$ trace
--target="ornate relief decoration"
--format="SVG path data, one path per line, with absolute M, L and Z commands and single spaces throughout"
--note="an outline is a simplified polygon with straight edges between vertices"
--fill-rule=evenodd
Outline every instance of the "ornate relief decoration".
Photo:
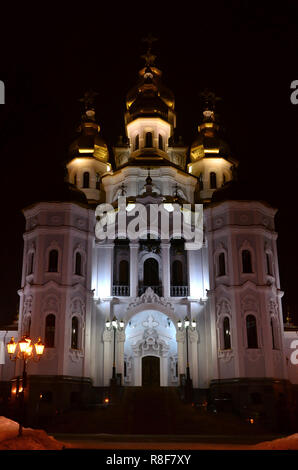
M 146 355 L 152 353 L 154 353 L 162 357 L 166 357 L 170 349 L 170 345 L 164 340 L 160 338 L 156 328 L 159 324 L 156 320 L 155 322 L 153 315 L 149 315 L 146 320 L 142 323 L 145 328 L 142 339 L 136 342 L 136 344 L 132 346 L 135 355 L 140 356 Z
M 221 318 L 222 317 L 228 315 L 230 318 L 232 312 L 230 303 L 228 299 L 224 298 L 223 298 L 219 300 L 216 305 L 216 310 L 217 322 L 219 322 Z
M 274 299 L 270 299 L 268 303 L 268 310 L 270 315 L 276 317 L 278 317 L 279 312 L 278 305 Z
M 132 302 L 128 305 L 127 310 L 137 307 L 143 304 L 156 304 L 161 306 L 173 312 L 174 310 L 171 303 L 166 299 L 163 297 L 159 297 L 154 291 L 151 287 L 148 287 L 144 293 L 139 297 L 134 298 Z
M 249 311 L 253 312 L 257 314 L 258 312 L 258 303 L 252 295 L 246 295 L 241 301 L 241 310 L 242 316 L 245 315 L 246 312 Z
M 84 341 L 85 333 L 84 335 L 85 325 L 85 303 L 78 296 L 72 299 L 70 306 L 69 321 L 69 338 L 70 336 L 71 320 L 73 316 L 78 317 L 79 321 L 79 340 L 78 344 L 79 348 L 75 349 L 69 348 L 69 355 L 70 359 L 74 362 L 78 362 L 84 355 Z
M 231 349 L 223 350 L 225 349 L 219 349 L 218 352 L 218 358 L 219 358 L 224 362 L 229 362 L 234 356 L 234 351 Z

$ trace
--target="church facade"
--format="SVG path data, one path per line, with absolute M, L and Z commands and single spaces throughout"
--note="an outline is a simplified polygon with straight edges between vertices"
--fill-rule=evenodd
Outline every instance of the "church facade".
M 247 198 L 239 192 L 234 178 L 237 162 L 231 157 L 228 145 L 219 137 L 219 128 L 214 110 L 214 95 L 205 95 L 205 106 L 197 137 L 190 148 L 175 138 L 176 116 L 174 95 L 163 84 L 160 71 L 153 63 L 152 56 L 147 54 L 145 67 L 139 72 L 138 83 L 126 96 L 125 127 L 126 134 L 113 149 L 113 161 L 96 119 L 92 93 L 86 93 L 78 138 L 70 146 L 66 180 L 56 194 L 22 210 L 26 219 L 18 328 L 14 336 L 41 337 L 46 346 L 41 361 L 28 363 L 28 398 L 33 410 L 37 403 L 41 410 L 44 400 L 49 409 L 66 409 L 76 403 L 99 402 L 108 394 L 111 383 L 127 387 L 141 387 L 150 384 L 165 387 L 180 387 L 190 378 L 194 397 L 206 392 L 212 400 L 227 395 L 237 408 L 248 407 L 259 400 L 266 406 L 290 388 L 284 331 L 274 217 L 276 210 L 264 202 Z M 174 237 L 171 230 L 167 238 L 149 231 L 139 238 L 131 239 L 119 232 L 115 238 L 98 239 L 95 232 L 97 206 L 106 203 L 117 213 L 119 197 L 125 198 L 128 219 L 138 205 L 159 204 L 171 215 L 174 206 L 202 204 L 203 210 L 203 235 L 200 249 L 186 249 L 184 238 Z M 7 357 L 1 368 L 11 371 L 4 378 L 15 384 L 17 376 L 22 374 L 19 363 L 13 371 Z M 4 343 L 10 339 L 10 335 L 3 336 Z

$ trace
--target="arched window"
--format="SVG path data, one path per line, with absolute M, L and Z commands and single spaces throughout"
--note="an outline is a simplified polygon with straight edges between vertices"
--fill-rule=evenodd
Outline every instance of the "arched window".
M 48 266 L 48 271 L 51 272 L 57 272 L 58 270 L 58 257 L 59 255 L 58 250 L 54 249 L 53 249 L 49 251 Z
M 153 258 L 149 258 L 145 260 L 144 265 L 144 285 L 147 286 L 158 286 L 159 284 L 159 266 L 157 260 Z
M 135 138 L 135 143 L 134 150 L 138 150 L 139 148 L 139 134 L 137 134 Z
M 215 172 L 211 172 L 210 175 L 210 189 L 216 189 L 217 187 L 216 174 Z
M 266 271 L 267 275 L 273 276 L 272 275 L 272 266 L 271 257 L 270 253 L 266 253 Z
M 230 326 L 230 322 L 229 317 L 224 317 L 223 322 L 223 343 L 224 349 L 231 349 L 231 337 Z
M 82 275 L 82 257 L 81 253 L 77 252 L 76 251 L 75 260 L 75 274 L 78 275 Z
M 145 138 L 145 147 L 147 147 L 151 148 L 153 145 L 153 139 L 152 132 L 147 132 Z
M 55 315 L 53 314 L 48 314 L 46 318 L 45 327 L 45 347 L 49 348 L 53 348 L 55 345 Z
M 79 322 L 78 317 L 74 316 L 73 318 L 72 316 L 71 334 L 71 348 L 74 349 L 78 349 L 79 331 Z
M 242 260 L 242 272 L 245 273 L 252 273 L 252 266 L 251 253 L 250 251 L 245 249 L 244 251 L 243 249 L 241 254 Z
M 183 284 L 183 271 L 182 262 L 179 260 L 175 260 L 172 265 L 172 285 L 175 286 L 182 286 Z
M 271 326 L 272 342 L 272 348 L 275 349 L 279 349 L 278 347 L 277 330 L 276 323 L 275 319 L 271 318 L 270 322 Z
M 27 273 L 28 275 L 33 274 L 34 268 L 34 252 L 30 252 L 28 256 L 28 271 Z
M 119 284 L 125 286 L 129 285 L 129 262 L 126 260 L 121 260 L 119 264 Z
M 84 172 L 83 175 L 83 188 L 89 188 L 89 182 L 90 176 L 89 172 Z
M 250 314 L 246 316 L 246 322 L 247 342 L 247 347 L 253 349 L 259 348 L 258 347 L 257 326 L 256 322 L 256 318 L 254 315 Z
M 161 134 L 159 134 L 158 137 L 158 145 L 160 150 L 163 150 L 164 148 L 163 142 L 163 138 Z
M 225 254 L 224 252 L 221 252 L 218 257 L 218 276 L 224 276 L 226 273 Z

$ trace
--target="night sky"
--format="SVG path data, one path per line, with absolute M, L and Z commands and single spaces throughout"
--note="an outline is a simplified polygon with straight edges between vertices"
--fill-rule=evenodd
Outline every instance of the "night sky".
M 163 72 L 163 82 L 175 93 L 177 118 L 177 134 L 190 146 L 196 136 L 202 110 L 199 94 L 207 87 L 221 97 L 218 107 L 224 138 L 229 143 L 233 156 L 240 161 L 239 179 L 247 182 L 278 210 L 275 227 L 279 233 L 278 240 L 281 286 L 285 293 L 283 301 L 285 312 L 289 305 L 294 321 L 298 324 L 297 268 L 297 209 L 298 107 L 290 102 L 290 83 L 298 78 L 298 12 L 294 2 L 283 2 L 273 5 L 269 2 L 202 2 L 164 3 L 163 12 L 159 3 L 140 2 L 138 8 L 131 3 L 111 3 L 110 9 L 99 2 L 80 2 L 80 8 L 61 11 L 61 5 L 40 3 L 40 9 L 14 6 L 16 11 L 2 15 L 0 77 L 6 87 L 6 104 L 0 106 L 0 151 L 2 180 L 1 255 L 1 298 L 0 325 L 8 324 L 16 318 L 18 305 L 17 291 L 21 284 L 23 216 L 20 209 L 38 200 L 44 186 L 59 184 L 63 179 L 63 166 L 67 158 L 68 147 L 75 137 L 82 109 L 78 99 L 90 88 L 98 92 L 96 108 L 102 134 L 109 145 L 115 144 L 119 135 L 124 134 L 123 116 L 126 92 L 136 84 L 138 71 L 144 63 L 140 57 L 147 49 L 142 39 L 150 32 L 159 38 L 152 50 L 157 57 L 156 64 Z

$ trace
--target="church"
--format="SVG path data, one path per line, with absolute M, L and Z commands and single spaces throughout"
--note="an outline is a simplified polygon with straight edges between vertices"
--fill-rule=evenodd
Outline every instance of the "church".
M 215 404 L 228 399 L 237 410 L 260 408 L 269 415 L 282 397 L 291 397 L 298 384 L 298 370 L 290 360 L 290 342 L 298 336 L 296 331 L 284 328 L 274 217 L 277 211 L 266 202 L 252 199 L 247 190 L 237 182 L 237 161 L 231 156 L 229 146 L 221 137 L 216 114 L 216 96 L 210 92 L 204 93 L 204 110 L 199 122 L 197 136 L 190 146 L 175 137 L 176 117 L 174 94 L 163 83 L 161 70 L 155 66 L 155 59 L 149 47 L 135 85 L 126 95 L 124 121 L 126 134 L 111 151 L 102 137 L 96 115 L 93 92 L 86 93 L 83 99 L 84 108 L 76 140 L 69 147 L 66 178 L 60 187 L 52 187 L 52 193 L 22 210 L 26 221 L 18 324 L 14 331 L 0 331 L 2 388 L 11 398 L 21 387 L 22 361 L 10 362 L 6 347 L 12 335 L 16 340 L 28 335 L 34 341 L 40 337 L 45 346 L 43 356 L 39 362 L 28 361 L 26 397 L 30 411 L 46 407 L 49 413 L 70 408 L 81 403 L 100 403 L 109 398 L 111 387 L 174 387 L 191 392 L 191 400 L 208 399 Z M 124 198 L 128 219 L 138 204 L 163 206 L 170 216 L 174 207 L 201 205 L 203 212 L 202 244 L 198 249 L 186 249 L 186 241 L 170 233 L 166 239 L 157 230 L 132 239 L 118 232 L 117 237 L 100 239 L 96 236 L 97 208 L 105 203 L 117 214 L 119 197 Z

